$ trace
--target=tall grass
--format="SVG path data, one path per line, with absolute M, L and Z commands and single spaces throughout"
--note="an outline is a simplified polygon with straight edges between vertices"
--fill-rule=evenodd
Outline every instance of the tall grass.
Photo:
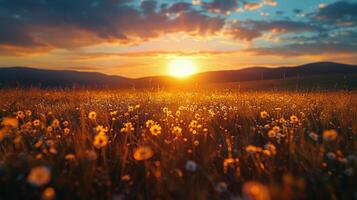
M 175 91 L 90 91 L 42 90 L 33 89 L 29 90 L 2 90 L 0 101 L 0 199 L 248 199 L 356 199 L 356 164 L 357 94 L 353 92 L 236 92 L 229 90 L 218 90 L 185 92 Z

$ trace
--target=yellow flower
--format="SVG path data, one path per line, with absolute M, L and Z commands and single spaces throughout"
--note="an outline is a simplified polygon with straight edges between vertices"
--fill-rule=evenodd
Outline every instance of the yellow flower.
M 298 122 L 299 120 L 297 116 L 293 115 L 290 117 L 290 120 L 294 123 Z
M 38 120 L 34 120 L 33 123 L 33 125 L 36 127 L 40 126 L 40 120 L 36 119 Z
M 280 132 L 280 127 L 279 126 L 275 126 L 271 129 L 273 130 L 277 133 Z
M 121 132 L 125 133 L 129 133 L 135 130 L 134 129 L 134 128 L 132 123 L 130 122 L 126 122 L 128 123 L 124 123 L 124 126 L 121 130 Z
M 38 166 L 33 168 L 32 168 L 27 178 L 27 180 L 29 183 L 34 185 L 40 187 L 46 184 L 50 181 L 51 177 L 51 172 L 49 168 L 44 166 Z
M 94 139 L 93 143 L 94 147 L 98 149 L 102 148 L 106 146 L 108 142 L 108 137 L 105 135 L 101 134 L 97 134 Z
M 164 107 L 163 110 L 164 113 L 166 113 L 170 110 L 166 107 Z
M 140 161 L 150 159 L 154 154 L 154 153 L 151 147 L 146 145 L 139 147 L 135 150 L 133 155 L 134 159 Z
M 147 120 L 145 124 L 147 128 L 151 128 L 151 126 L 152 126 L 156 123 L 152 120 L 148 120 L 148 122 Z
M 93 111 L 89 113 L 88 118 L 92 120 L 95 120 L 97 116 L 97 113 Z
M 268 113 L 266 111 L 262 111 L 261 113 L 260 111 L 260 116 L 263 120 L 264 119 L 268 117 Z
M 337 138 L 337 132 L 335 130 L 331 129 L 332 130 L 325 130 L 323 133 L 323 139 L 326 141 L 335 141 Z
M 128 111 L 131 112 L 135 109 L 134 108 L 133 106 L 128 106 Z
M 26 113 L 26 116 L 31 116 L 32 114 L 33 113 L 29 110 L 28 110 L 24 113 Z
M 161 134 L 161 126 L 157 124 L 156 124 L 154 125 L 150 128 L 150 130 L 151 134 L 156 136 L 160 134 Z
M 252 181 L 251 181 L 244 183 L 242 190 L 243 192 L 243 199 L 256 200 L 270 200 L 270 196 L 268 188 L 262 184 L 258 182 Z
M 174 126 L 176 127 L 173 127 L 172 133 L 176 136 L 181 136 L 182 134 L 182 128 L 178 126 Z
M 276 149 L 275 145 L 271 143 L 269 143 L 265 145 L 264 148 L 266 150 L 270 152 L 270 154 L 275 155 L 276 155 L 277 152 Z
M 277 137 L 276 136 L 276 132 L 274 130 L 270 130 L 268 133 L 268 137 L 271 138 Z
M 47 187 L 42 193 L 42 199 L 45 200 L 51 200 L 55 198 L 55 192 L 54 188 L 50 187 Z
M 17 118 L 23 119 L 24 117 L 25 119 L 25 113 L 24 115 L 23 111 L 18 111 L 17 114 Z
M 73 154 L 67 154 L 65 157 L 66 160 L 75 160 L 76 156 Z
M 51 126 L 55 128 L 59 127 L 60 123 L 59 120 L 55 119 L 52 121 L 52 122 Z
M 259 152 L 261 152 L 261 148 L 260 147 L 252 146 L 254 145 L 249 145 L 244 149 L 248 152 L 246 153 L 253 154 Z
M 63 131 L 64 131 L 64 135 L 68 135 L 70 133 L 70 129 L 68 128 L 64 128 Z
M 192 120 L 189 125 L 189 128 L 197 128 L 198 124 L 198 121 L 196 120 Z
M 68 121 L 63 121 L 63 123 L 62 123 L 64 127 L 66 127 L 70 124 L 69 123 Z
M 96 132 L 99 133 L 104 133 L 104 135 L 107 131 L 108 133 L 108 128 L 101 125 L 98 125 L 96 128 Z

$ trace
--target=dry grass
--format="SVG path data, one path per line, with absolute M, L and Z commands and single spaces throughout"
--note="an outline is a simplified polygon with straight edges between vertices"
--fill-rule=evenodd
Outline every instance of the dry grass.
M 32 89 L 27 91 L 23 90 L 2 90 L 0 101 L 0 118 L 2 122 L 0 134 L 0 199 L 182 199 L 345 199 L 356 199 L 356 164 L 357 94 L 346 92 L 314 93 L 268 92 L 198 91 L 191 92 L 115 91 L 49 91 Z

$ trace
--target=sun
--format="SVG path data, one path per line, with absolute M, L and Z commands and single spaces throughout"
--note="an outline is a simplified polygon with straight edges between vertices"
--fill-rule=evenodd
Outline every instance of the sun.
M 197 72 L 197 67 L 193 60 L 190 58 L 185 57 L 181 57 L 179 58 L 175 58 L 169 62 L 168 68 L 169 74 L 170 75 L 174 77 L 183 78 L 187 77 Z

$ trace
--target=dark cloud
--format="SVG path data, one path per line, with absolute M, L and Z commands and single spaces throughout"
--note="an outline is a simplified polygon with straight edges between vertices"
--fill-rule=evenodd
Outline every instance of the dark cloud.
M 245 21 L 240 21 L 233 24 L 227 33 L 235 38 L 243 39 L 249 41 L 258 38 L 266 32 L 278 34 L 294 33 L 311 32 L 315 32 L 322 31 L 322 28 L 305 22 L 295 21 L 284 20 L 268 21 L 264 21 L 249 20 Z
M 4 45 L 11 45 L 20 48 L 39 46 L 47 49 L 56 48 L 72 48 L 96 44 L 106 42 L 116 42 L 124 44 L 129 43 L 136 43 L 152 39 L 160 36 L 165 33 L 186 32 L 193 35 L 196 34 L 205 35 L 214 34 L 219 31 L 224 25 L 224 19 L 217 17 L 208 15 L 200 11 L 190 10 L 188 4 L 175 4 L 169 8 L 173 13 L 182 10 L 187 11 L 172 19 L 166 15 L 166 10 L 157 9 L 159 6 L 155 0 L 143 1 L 139 7 L 132 6 L 132 1 L 126 0 L 53 0 L 49 1 L 37 0 L 1 0 L 0 5 L 0 48 L 4 49 Z
M 319 9 L 319 11 L 312 16 L 316 18 L 317 19 L 319 19 L 325 21 L 355 21 L 356 23 L 357 17 L 357 2 L 341 1 L 340 1 L 328 5 Z
M 209 2 L 202 2 L 203 7 L 204 7 L 210 11 L 213 12 L 223 12 L 235 10 L 239 6 L 238 1 L 239 0 L 213 0 Z
M 167 12 L 172 13 L 178 13 L 191 10 L 192 4 L 191 4 L 184 2 L 179 2 L 174 4 L 165 10 L 167 10 Z
M 245 51 L 250 52 L 256 55 L 264 55 L 287 56 L 293 56 L 316 55 L 323 55 L 352 54 L 356 54 L 357 52 L 357 45 L 355 44 L 324 43 L 314 42 L 315 43 L 303 44 L 294 44 L 276 47 L 264 48 L 253 48 L 245 50 Z

